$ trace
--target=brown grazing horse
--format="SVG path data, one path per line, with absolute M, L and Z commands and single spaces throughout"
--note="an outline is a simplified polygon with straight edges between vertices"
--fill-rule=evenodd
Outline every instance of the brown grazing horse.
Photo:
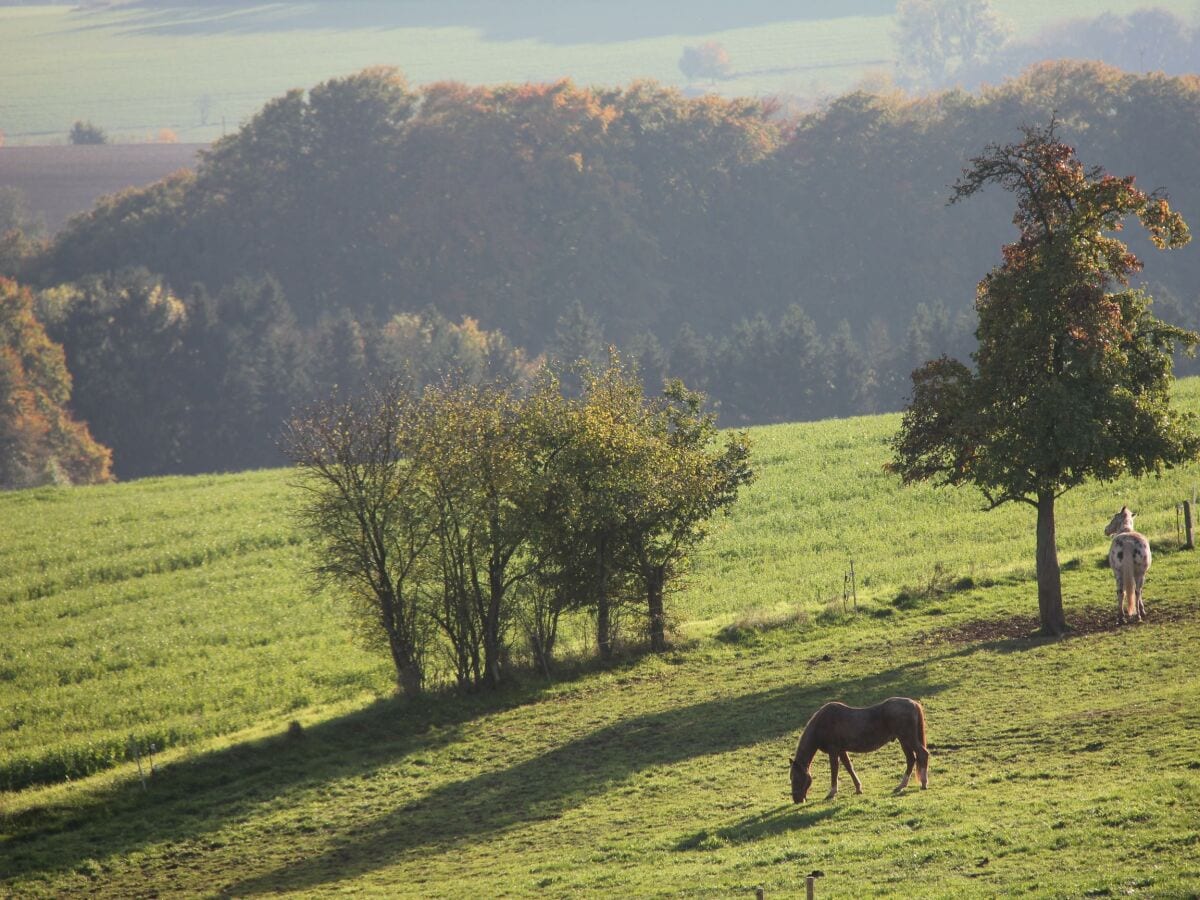
M 813 781 L 808 768 L 817 752 L 828 753 L 831 766 L 831 789 L 826 799 L 835 798 L 838 786 L 838 761 L 843 764 L 853 780 L 857 793 L 862 793 L 862 787 L 848 756 L 848 752 L 871 752 L 894 740 L 899 740 L 907 761 L 907 770 L 894 793 L 900 793 L 906 786 L 916 765 L 922 789 L 927 788 L 929 754 L 925 745 L 925 720 L 922 705 L 913 699 L 894 697 L 872 706 L 864 708 L 851 707 L 839 702 L 826 703 L 811 717 L 800 738 L 791 766 L 792 797 L 795 803 L 803 802 Z

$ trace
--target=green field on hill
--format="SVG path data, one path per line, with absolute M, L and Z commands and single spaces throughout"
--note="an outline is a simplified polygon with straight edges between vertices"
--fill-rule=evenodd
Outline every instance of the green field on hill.
M 152 141 L 168 128 L 184 142 L 207 142 L 235 129 L 270 98 L 372 65 L 398 65 L 415 85 L 450 79 L 475 84 L 555 80 L 566 76 L 587 85 L 621 85 L 640 78 L 733 96 L 833 96 L 847 91 L 869 74 L 890 72 L 895 58 L 892 4 L 885 1 L 721 4 L 713 0 L 683 4 L 558 4 L 552 16 L 536 1 L 498 5 L 465 3 L 409 4 L 359 0 L 348 3 L 236 4 L 169 3 L 0 5 L 0 31 L 5 43 L 0 59 L 0 127 L 10 144 L 63 143 L 74 120 L 89 119 L 120 141 Z M 1120 15 L 1151 4 L 1188 17 L 1195 12 L 1194 0 L 1102 0 L 1063 0 L 1055 5 L 1026 0 L 994 0 L 993 7 L 1025 37 L 1059 20 L 1111 13 Z M 721 82 L 688 84 L 677 66 L 684 47 L 718 40 L 729 52 L 733 72 Z
M 1071 491 L 1060 503 L 1058 529 L 1070 637 L 1056 642 L 1029 637 L 1036 626 L 1032 509 L 982 510 L 974 493 L 902 487 L 882 470 L 897 415 L 754 429 L 759 478 L 705 546 L 683 591 L 672 599 L 677 649 L 657 657 L 628 656 L 604 669 L 574 661 L 563 680 L 548 685 L 531 677 L 493 697 L 436 696 L 407 704 L 392 697 L 389 665 L 352 645 L 335 600 L 308 592 L 306 547 L 287 516 L 293 497 L 287 471 L 149 480 L 103 487 L 25 491 L 0 496 L 0 777 L 61 782 L 0 793 L 0 891 L 22 896 L 358 892 L 394 896 L 754 896 L 796 896 L 810 870 L 824 871 L 817 896 L 1192 895 L 1200 881 L 1200 673 L 1200 578 L 1195 555 L 1177 548 L 1175 504 L 1196 491 L 1200 467 Z M 865 704 L 900 693 L 925 703 L 932 756 L 930 791 L 889 794 L 904 765 L 895 745 L 854 760 L 866 790 L 857 797 L 844 774 L 838 799 L 824 802 L 827 762 L 815 760 L 813 797 L 803 807 L 790 804 L 786 761 L 808 716 L 826 699 Z M 1133 507 L 1156 552 L 1146 589 L 1148 623 L 1117 629 L 1103 527 L 1122 502 Z M 156 749 L 154 774 L 122 760 L 129 742 Z M 1177 402 L 1200 410 L 1200 379 L 1179 383 Z M 843 576 L 854 559 L 858 602 L 843 602 Z M 579 634 L 567 655 L 583 655 Z

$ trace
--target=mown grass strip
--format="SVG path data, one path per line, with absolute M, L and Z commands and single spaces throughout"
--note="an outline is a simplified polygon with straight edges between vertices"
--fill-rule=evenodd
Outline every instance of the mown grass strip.
M 0 603 L 14 603 L 35 600 L 84 586 L 94 587 L 186 569 L 194 569 L 222 559 L 266 549 L 274 549 L 301 544 L 301 539 L 298 534 L 243 537 L 224 545 L 210 545 L 182 552 L 171 552 L 146 559 L 133 560 L 64 572 L 61 576 L 46 578 L 35 583 L 21 584 L 0 596 Z

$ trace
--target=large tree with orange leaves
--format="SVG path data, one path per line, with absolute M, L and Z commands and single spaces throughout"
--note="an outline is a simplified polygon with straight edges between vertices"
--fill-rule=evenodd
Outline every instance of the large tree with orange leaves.
M 109 450 L 95 442 L 84 425 L 74 420 L 66 409 L 72 382 L 65 365 L 62 347 L 50 341 L 41 323 L 34 317 L 32 295 L 11 280 L 0 276 L 0 488 L 19 488 L 50 482 L 88 483 L 109 480 L 111 457 Z
M 945 356 L 913 372 L 913 396 L 894 444 L 894 468 L 908 481 L 931 479 L 948 484 L 972 484 L 981 489 L 991 508 L 1015 500 L 1037 509 L 1037 581 L 1042 630 L 1051 635 L 1066 631 L 1055 537 L 1055 500 L 1065 492 L 1089 479 L 1111 480 L 1125 473 L 1140 475 L 1195 458 L 1200 451 L 1194 416 L 1180 413 L 1169 404 L 1173 347 L 1200 344 L 1200 335 L 1162 323 L 1150 313 L 1150 297 L 1128 284 L 1142 264 L 1115 235 L 1128 217 L 1137 217 L 1158 249 L 1182 247 L 1190 238 L 1187 226 L 1162 195 L 1136 189 L 1133 177 L 1116 177 L 1081 164 L 1072 147 L 1056 139 L 1054 122 L 1044 128 L 1025 128 L 1022 143 L 987 147 L 956 184 L 951 202 L 969 197 L 994 183 L 1017 195 L 1018 241 L 1003 247 L 1003 261 L 980 282 L 976 303 L 978 323 L 974 370 Z

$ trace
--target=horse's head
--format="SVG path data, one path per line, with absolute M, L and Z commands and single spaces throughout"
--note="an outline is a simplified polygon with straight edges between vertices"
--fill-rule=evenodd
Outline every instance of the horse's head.
M 793 803 L 799 803 L 804 802 L 808 791 L 812 784 L 812 778 L 806 768 L 802 768 L 796 759 L 791 759 L 791 780 Z
M 1132 532 L 1134 529 L 1134 514 L 1129 510 L 1127 506 L 1123 506 L 1119 512 L 1115 515 L 1105 529 L 1105 535 L 1110 536 L 1127 532 Z

